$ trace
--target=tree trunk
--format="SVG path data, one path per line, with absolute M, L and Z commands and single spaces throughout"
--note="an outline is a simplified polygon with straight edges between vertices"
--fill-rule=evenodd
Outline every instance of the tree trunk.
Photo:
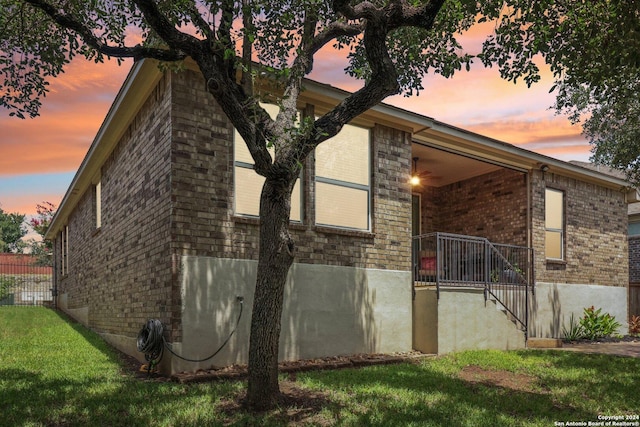
M 260 208 L 260 238 L 259 259 L 251 325 L 248 372 L 247 405 L 256 410 L 264 410 L 275 406 L 280 395 L 278 380 L 278 359 L 279 337 L 281 329 L 281 317 L 283 306 L 283 296 L 287 275 L 294 258 L 293 254 L 294 248 L 293 241 L 289 233 L 289 225 L 291 193 L 295 180 L 295 176 L 290 184 L 288 179 L 267 178 L 262 190 Z

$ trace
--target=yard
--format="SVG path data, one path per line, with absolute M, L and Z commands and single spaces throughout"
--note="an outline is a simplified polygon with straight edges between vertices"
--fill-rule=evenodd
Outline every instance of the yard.
M 239 404 L 246 385 L 240 381 L 222 381 L 186 385 L 155 379 L 137 379 L 116 353 L 95 334 L 52 310 L 40 308 L 0 307 L 0 426 L 74 426 L 78 425 L 135 426 L 277 425 L 476 426 L 552 426 L 568 422 L 597 422 L 605 416 L 627 417 L 633 426 L 640 412 L 640 359 L 574 353 L 558 351 L 468 352 L 406 364 L 305 373 L 283 377 L 283 388 L 297 404 L 259 415 L 246 413 Z

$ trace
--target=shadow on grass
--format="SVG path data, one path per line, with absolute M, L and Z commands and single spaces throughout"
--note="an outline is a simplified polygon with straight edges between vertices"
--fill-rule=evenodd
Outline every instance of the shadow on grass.
M 353 401 L 351 408 L 357 408 L 349 415 L 337 408 L 332 408 L 335 418 L 352 425 L 484 426 L 553 425 L 555 421 L 596 421 L 599 413 L 596 407 L 575 402 L 585 397 L 594 400 L 601 399 L 601 393 L 610 393 L 617 398 L 630 398 L 635 388 L 632 384 L 626 384 L 621 391 L 619 385 L 606 381 L 590 389 L 584 388 L 584 375 L 573 378 L 544 378 L 543 384 L 535 384 L 533 390 L 527 391 L 461 380 L 456 374 L 440 372 L 428 363 L 419 366 L 406 364 L 381 368 L 375 367 L 346 372 L 310 373 L 308 377 L 313 387 L 337 391 L 336 397 Z M 564 365 L 589 370 L 602 364 L 589 358 L 551 355 L 553 361 L 561 370 Z
M 480 382 L 468 382 L 458 377 L 458 370 L 470 363 L 482 363 L 482 356 L 453 357 L 427 361 L 419 365 L 405 364 L 298 374 L 298 380 L 329 394 L 328 399 L 296 413 L 247 414 L 238 406 L 230 413 L 220 413 L 222 399 L 233 399 L 244 386 L 236 381 L 184 385 L 164 382 L 140 381 L 130 376 L 93 372 L 73 377 L 26 369 L 16 364 L 0 366 L 0 387 L 1 395 L 0 425 L 98 425 L 121 426 L 172 425 L 284 425 L 291 421 L 301 424 L 320 419 L 323 425 L 359 425 L 483 426 L 553 425 L 555 421 L 596 421 L 598 414 L 620 415 L 640 408 L 640 399 L 636 392 L 640 379 L 640 359 L 580 354 L 556 351 L 524 351 L 508 353 L 508 358 L 500 356 L 498 361 L 512 360 L 516 372 L 520 363 L 537 378 L 531 390 L 508 388 Z M 112 369 L 117 370 L 121 361 L 118 353 L 93 332 L 56 311 L 57 316 L 86 342 L 108 358 Z M 314 412 L 322 411 L 326 416 L 314 418 Z M 489 362 L 483 369 L 492 369 Z
M 242 385 L 222 382 L 213 384 L 188 386 L 167 382 L 137 380 L 125 370 L 119 353 L 102 340 L 100 336 L 58 312 L 47 310 L 38 321 L 37 328 L 59 330 L 68 326 L 71 330 L 55 335 L 41 334 L 37 339 L 46 341 L 41 347 L 46 350 L 38 353 L 24 352 L 31 359 L 23 363 L 18 359 L 12 358 L 10 362 L 0 364 L 0 426 L 38 425 L 57 426 L 77 426 L 92 425 L 99 426 L 204 425 L 221 424 L 220 420 L 213 410 L 215 403 L 221 398 L 232 394 Z M 77 346 L 78 359 L 68 356 L 67 344 L 73 341 Z M 94 354 L 101 360 L 96 364 L 80 362 L 87 359 L 86 354 Z M 58 343 L 53 336 L 63 338 Z
M 99 351 L 105 354 L 111 362 L 118 363 L 120 362 L 118 350 L 116 350 L 110 345 L 99 335 L 78 321 L 62 311 L 54 308 L 48 310 L 85 339 L 87 343 L 91 345 Z
M 587 354 L 564 351 L 551 350 L 536 352 L 524 352 L 521 356 L 530 358 L 541 357 L 554 369 L 543 370 L 540 374 L 540 383 L 550 389 L 563 389 L 568 390 L 568 395 L 572 393 L 577 400 L 579 396 L 591 402 L 589 406 L 600 413 L 610 410 L 621 412 L 625 411 L 635 414 L 640 406 L 640 395 L 637 388 L 640 383 L 640 359 L 632 357 L 598 354 Z
M 84 381 L 45 378 L 42 374 L 14 369 L 0 369 L 0 376 L 5 383 L 3 387 L 2 410 L 0 414 L 0 425 L 14 426 L 21 425 L 56 425 L 128 426 L 173 425 L 198 425 L 209 424 L 215 421 L 214 402 L 220 397 L 233 393 L 233 385 L 228 383 L 221 383 L 207 387 L 201 386 L 182 386 L 172 383 L 161 383 L 137 381 L 132 379 L 98 384 L 92 378 Z

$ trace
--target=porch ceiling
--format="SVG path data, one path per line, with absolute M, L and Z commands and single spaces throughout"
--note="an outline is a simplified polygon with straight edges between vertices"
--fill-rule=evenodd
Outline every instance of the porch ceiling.
M 418 157 L 417 168 L 418 172 L 427 171 L 431 173 L 423 178 L 429 186 L 435 187 L 439 187 L 468 179 L 500 169 L 501 167 L 496 165 L 446 151 L 423 145 L 414 143 L 412 146 L 412 157 Z

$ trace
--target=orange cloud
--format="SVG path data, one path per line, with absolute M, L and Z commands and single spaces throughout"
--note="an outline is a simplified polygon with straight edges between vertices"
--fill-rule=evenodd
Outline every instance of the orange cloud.
M 127 63 L 119 68 L 113 60 L 102 64 L 94 64 L 82 59 L 76 59 L 69 66 L 64 74 L 51 83 L 51 93 L 44 99 L 40 117 L 33 119 L 20 120 L 4 114 L 0 118 L 0 126 L 2 130 L 0 137 L 0 176 L 75 170 L 79 165 L 92 141 L 129 69 Z
M 19 195 L 14 195 L 7 199 L 1 201 L 0 206 L 5 212 L 32 215 L 36 215 L 36 205 L 45 201 L 48 201 L 58 206 L 62 199 L 63 194 L 48 193 L 40 192 L 31 192 Z

